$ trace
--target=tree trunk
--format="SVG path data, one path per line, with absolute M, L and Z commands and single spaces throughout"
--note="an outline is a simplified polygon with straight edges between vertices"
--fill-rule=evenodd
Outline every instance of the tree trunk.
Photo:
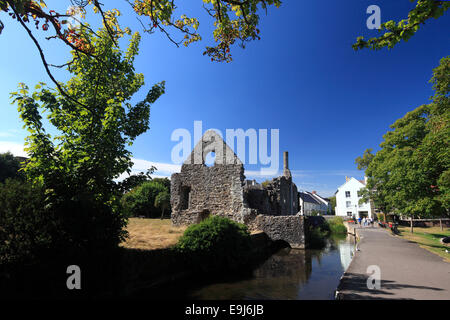
M 164 210 L 165 212 L 164 208 L 165 210 L 164 205 L 161 210 L 162 210 L 161 218 L 159 219 L 163 219 L 164 215 Z
M 440 230 L 443 231 L 442 219 L 439 220 L 440 224 Z
M 413 233 L 413 218 L 411 215 L 410 220 L 410 232 Z

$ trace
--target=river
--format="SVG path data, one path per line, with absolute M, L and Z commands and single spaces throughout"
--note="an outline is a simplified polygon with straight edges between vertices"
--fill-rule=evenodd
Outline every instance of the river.
M 355 241 L 353 236 L 328 238 L 326 247 L 320 250 L 303 250 L 284 248 L 274 254 L 253 271 L 250 276 L 226 279 L 214 283 L 201 286 L 187 292 L 186 298 L 191 299 L 207 300 L 211 299 L 218 300 L 251 300 L 255 299 L 292 300 L 304 299 L 311 300 L 317 299 L 322 300 L 332 300 L 340 279 L 350 263 L 355 249 Z

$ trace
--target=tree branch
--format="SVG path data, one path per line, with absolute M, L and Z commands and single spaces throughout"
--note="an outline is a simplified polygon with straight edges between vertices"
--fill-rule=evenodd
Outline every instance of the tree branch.
M 33 35 L 31 31 L 24 22 L 15 8 L 15 7 L 10 4 L 12 9 L 16 15 L 17 18 L 19 22 L 27 32 L 35 44 L 38 50 L 43 64 L 48 76 L 49 76 L 52 81 L 56 86 L 58 90 L 63 96 L 72 101 L 76 103 L 90 111 L 92 114 L 92 110 L 87 106 L 81 103 L 66 93 L 59 83 L 56 80 L 53 76 L 50 70 L 42 49 L 39 44 L 37 40 Z

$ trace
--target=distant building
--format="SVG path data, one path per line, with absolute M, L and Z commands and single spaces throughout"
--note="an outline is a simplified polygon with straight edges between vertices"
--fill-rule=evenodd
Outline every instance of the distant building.
M 369 217 L 373 218 L 374 215 L 372 205 L 371 207 L 370 201 L 359 205 L 359 200 L 361 199 L 360 190 L 364 188 L 366 184 L 367 178 L 363 180 L 358 180 L 352 177 L 346 177 L 346 182 L 338 188 L 335 194 L 336 198 L 336 203 L 335 212 L 336 216 L 346 216 L 350 217 L 354 216 L 357 218 Z
M 300 211 L 301 215 L 308 216 L 314 214 L 312 213 L 317 213 L 321 215 L 325 215 L 329 213 L 330 205 L 328 200 L 320 196 L 314 191 L 310 192 L 306 191 L 300 191 L 299 194 L 299 199 Z

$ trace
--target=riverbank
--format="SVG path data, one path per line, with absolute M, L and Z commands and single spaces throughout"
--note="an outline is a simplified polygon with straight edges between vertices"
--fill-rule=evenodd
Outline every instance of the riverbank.
M 397 237 L 393 236 L 383 229 L 376 228 L 356 228 L 355 231 L 359 238 L 358 249 L 350 265 L 344 274 L 337 289 L 336 298 L 345 300 L 372 299 L 426 299 L 445 300 L 450 298 L 450 264 L 444 261 L 438 256 L 420 247 L 416 243 Z M 368 289 L 367 281 L 372 272 L 367 272 L 370 266 L 379 267 L 381 281 L 379 289 Z
M 121 248 L 120 263 L 122 271 L 120 275 L 122 289 L 121 290 L 123 296 L 130 298 L 142 298 L 167 299 L 174 295 L 168 288 L 177 287 L 181 283 L 194 285 L 224 276 L 222 273 L 218 274 L 214 269 L 206 272 L 199 268 L 192 268 L 188 262 L 192 257 L 187 256 L 173 250 L 172 246 L 167 246 L 169 247 L 149 250 L 126 247 Z M 282 247 L 284 243 L 271 241 L 265 233 L 251 233 L 252 251 L 249 255 L 249 263 L 241 269 L 242 273 L 250 272 L 257 266 Z

